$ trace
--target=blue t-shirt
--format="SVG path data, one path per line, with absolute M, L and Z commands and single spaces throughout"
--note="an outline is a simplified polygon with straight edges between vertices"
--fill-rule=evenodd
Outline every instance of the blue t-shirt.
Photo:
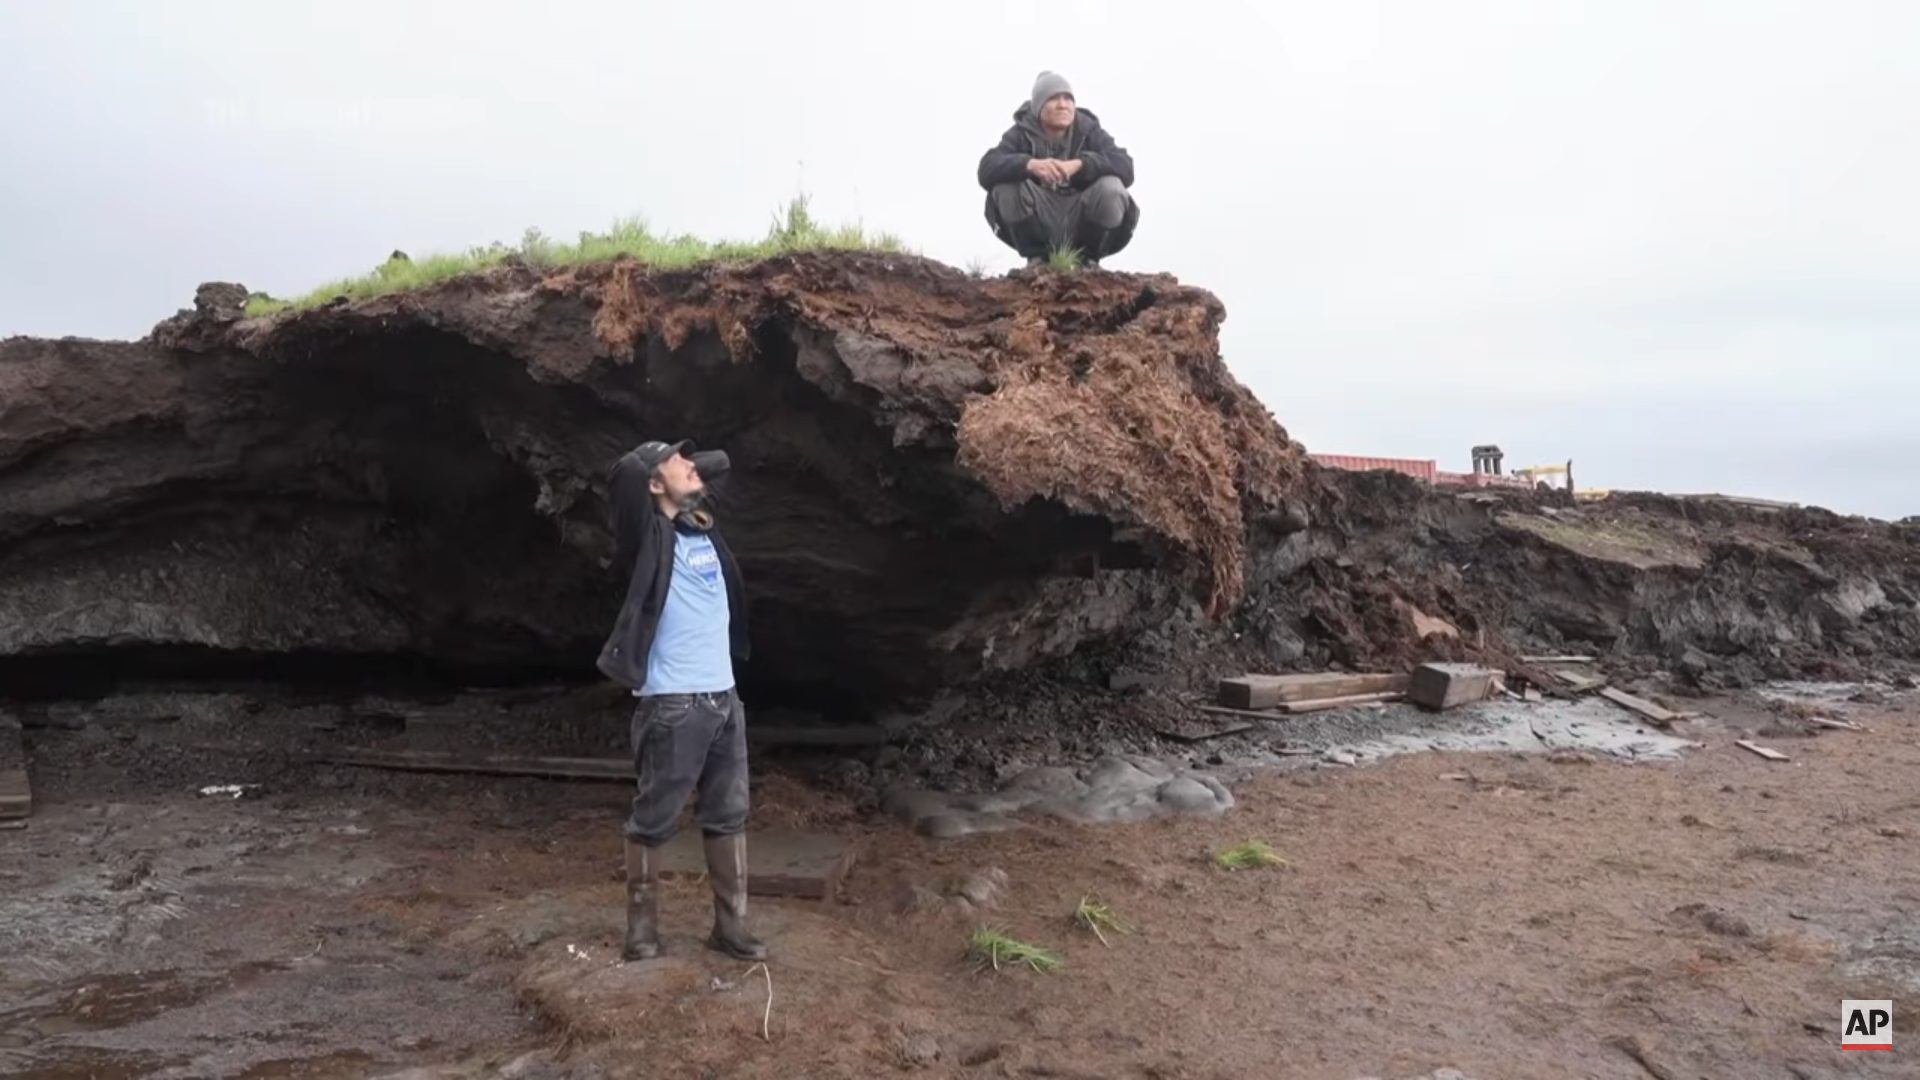
M 635 693 L 647 695 L 724 692 L 734 687 L 730 642 L 730 616 L 726 588 L 719 556 L 712 539 L 704 534 L 676 529 L 670 586 L 649 657 L 645 684 Z

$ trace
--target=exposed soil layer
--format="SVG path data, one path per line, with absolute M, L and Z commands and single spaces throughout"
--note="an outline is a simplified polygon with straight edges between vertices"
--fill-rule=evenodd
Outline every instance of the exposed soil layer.
M 841 253 L 655 275 L 626 262 L 544 274 L 518 266 L 413 293 L 247 320 L 240 286 L 203 285 L 196 304 L 136 343 L 9 339 L 0 357 L 0 656 L 167 646 L 231 655 L 402 655 L 441 665 L 547 667 L 587 673 L 618 599 L 602 477 L 613 460 L 644 437 L 691 437 L 734 458 L 722 519 L 750 582 L 757 683 L 885 701 L 1070 650 L 1080 642 L 1151 623 L 1185 589 L 1221 613 L 1243 596 L 1248 519 L 1269 514 L 1303 478 L 1298 449 L 1217 358 L 1218 300 L 1167 278 L 1095 274 L 981 281 L 922 259 Z
M 1082 828 L 1041 820 L 1020 831 L 933 842 L 765 767 L 755 776 L 755 829 L 824 828 L 859 844 L 846 904 L 757 900 L 751 918 L 775 951 L 769 975 L 699 948 L 711 912 L 699 882 L 671 882 L 664 903 L 665 959 L 621 966 L 620 820 L 627 786 L 315 768 L 287 756 L 303 742 L 371 740 L 337 709 L 264 699 L 246 716 L 215 699 L 144 697 L 32 710 L 27 731 L 40 807 L 27 830 L 0 833 L 0 1073 L 39 1077 L 584 1078 L 964 1077 L 1412 1079 L 1451 1065 L 1476 1078 L 1911 1077 L 1920 1058 L 1909 1040 L 1883 1052 L 1839 1048 L 1839 1000 L 1892 999 L 1896 1018 L 1919 1009 L 1919 813 L 1910 778 L 1920 759 L 1915 695 L 1845 689 L 1779 712 L 1754 695 L 1709 698 L 1681 733 L 1704 744 L 1673 763 L 1621 765 L 1572 754 L 1411 754 L 1364 768 L 1313 767 L 1241 781 L 1228 816 Z M 968 933 L 982 920 L 1061 953 L 1059 972 L 975 972 L 963 954 Z M 557 732 L 524 704 L 449 729 L 465 745 Z M 1207 854 L 1255 836 L 1289 860 L 1285 868 L 1223 873 Z M 1069 917 L 1085 895 L 1108 904 L 1130 927 L 1104 945 Z M 1869 731 L 1818 730 L 1794 721 L 1799 712 L 1847 719 Z M 1767 762 L 1734 746 L 1744 736 L 1789 753 L 1790 763 Z M 617 743 L 622 716 L 602 709 L 592 728 Z M 248 784 L 237 798 L 196 795 L 200 784 Z M 1332 746 L 1367 735 L 1325 720 Z
M 1393 475 L 1320 471 L 1220 360 L 1218 299 L 1163 276 L 1038 273 L 984 281 L 914 257 L 838 253 L 657 274 L 626 261 L 549 273 L 518 265 L 426 290 L 247 320 L 242 286 L 203 285 L 196 303 L 138 342 L 0 341 L 0 685 L 19 695 L 70 693 L 124 676 L 420 677 L 475 682 L 595 675 L 591 662 L 620 597 L 602 484 L 606 466 L 641 438 L 684 435 L 730 451 L 735 469 L 721 514 L 749 582 L 755 658 L 742 675 L 749 696 L 839 710 L 925 704 L 940 689 L 963 685 L 976 708 L 1130 674 L 1135 685 L 1183 690 L 1226 671 L 1404 664 L 1418 658 L 1597 649 L 1616 669 L 1665 669 L 1703 689 L 1794 675 L 1845 677 L 1912 661 L 1920 644 L 1920 530 L 1805 510 L 1778 511 L 1641 496 L 1576 507 L 1533 495 L 1454 497 Z

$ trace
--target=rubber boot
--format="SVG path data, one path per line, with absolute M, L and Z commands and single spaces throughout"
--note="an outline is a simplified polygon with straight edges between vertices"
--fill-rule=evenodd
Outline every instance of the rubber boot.
M 625 848 L 627 883 L 627 920 L 622 955 L 626 961 L 653 959 L 661 953 L 658 925 L 659 865 L 659 850 L 628 839 Z
M 738 834 L 730 836 L 707 836 L 704 840 L 704 852 L 714 897 L 715 920 L 708 947 L 736 959 L 748 961 L 766 960 L 768 953 L 766 946 L 747 931 L 745 925 L 748 891 L 746 848 L 746 835 Z

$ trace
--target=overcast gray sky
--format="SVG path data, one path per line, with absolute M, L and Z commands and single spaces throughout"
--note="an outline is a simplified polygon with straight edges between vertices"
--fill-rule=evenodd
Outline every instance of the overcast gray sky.
M 1223 297 L 1227 363 L 1312 450 L 1433 458 L 1464 471 L 1471 444 L 1499 442 L 1512 465 L 1573 460 L 1580 485 L 1748 493 L 1891 517 L 1920 510 L 1920 205 L 1920 4 L 1906 0 L 1328 0 L 1254 5 L 1128 0 L 758 3 L 552 0 L 536 3 L 71 0 L 0 8 L 0 334 L 138 337 L 216 278 L 284 295 L 372 267 L 396 247 L 417 254 L 517 238 L 530 225 L 562 238 L 638 212 L 660 227 L 718 236 L 757 237 L 775 207 L 803 188 L 820 214 L 897 232 L 932 258 L 1005 270 L 1017 260 L 986 231 L 973 169 L 1043 67 L 1060 71 L 1136 159 L 1143 224 L 1113 270 L 1166 270 Z

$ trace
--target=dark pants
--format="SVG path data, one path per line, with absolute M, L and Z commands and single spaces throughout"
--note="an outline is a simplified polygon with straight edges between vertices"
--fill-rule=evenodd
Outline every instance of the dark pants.
M 676 834 L 679 818 L 689 796 L 697 792 L 695 819 L 704 836 L 737 835 L 745 830 L 749 809 L 748 763 L 743 709 L 736 691 L 722 693 L 657 695 L 640 698 L 631 722 L 637 790 L 625 831 L 628 838 L 648 846 L 662 846 Z
M 1114 176 L 1101 177 L 1085 189 L 1061 191 L 1045 187 L 1033 180 L 999 185 L 987 194 L 986 217 L 998 237 L 1028 259 L 1046 259 L 1057 249 L 1077 249 L 1084 260 L 1098 261 L 1127 247 L 1139 219 L 1139 209 L 1126 187 Z

